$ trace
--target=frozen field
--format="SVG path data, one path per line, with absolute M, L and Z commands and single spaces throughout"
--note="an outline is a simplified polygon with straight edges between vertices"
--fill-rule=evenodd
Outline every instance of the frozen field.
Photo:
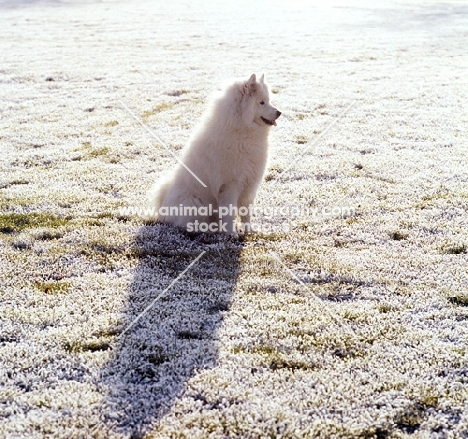
M 468 6 L 462 2 L 344 2 L 64 1 L 0 1 L 0 438 L 377 438 L 468 438 L 468 79 Z M 257 199 L 259 230 L 240 243 L 216 237 L 193 239 L 170 227 L 148 224 L 125 208 L 142 208 L 149 185 L 176 162 L 166 148 L 178 155 L 204 110 L 208 96 L 230 78 L 247 78 L 253 73 L 264 73 L 273 90 L 272 101 L 283 113 L 271 133 L 270 163 Z M 164 146 L 139 125 L 124 105 L 161 138 Z M 156 300 L 153 306 L 129 329 L 129 324 Z

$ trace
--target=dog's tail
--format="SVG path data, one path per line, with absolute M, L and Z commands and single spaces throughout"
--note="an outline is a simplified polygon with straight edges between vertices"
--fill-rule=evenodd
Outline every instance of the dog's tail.
M 166 197 L 167 192 L 171 182 L 169 177 L 163 177 L 153 185 L 147 194 L 148 202 L 149 209 L 147 210 L 152 213 L 146 218 L 149 220 L 156 221 L 160 218 L 159 210 L 163 203 Z

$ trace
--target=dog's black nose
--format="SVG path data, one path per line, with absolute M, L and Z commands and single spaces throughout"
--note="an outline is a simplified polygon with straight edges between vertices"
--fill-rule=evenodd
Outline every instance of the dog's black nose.
M 276 117 L 277 119 L 282 113 L 281 112 L 277 110 Z

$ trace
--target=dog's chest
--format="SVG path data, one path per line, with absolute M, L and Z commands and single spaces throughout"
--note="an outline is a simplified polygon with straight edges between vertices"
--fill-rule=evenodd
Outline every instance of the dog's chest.
M 267 144 L 247 142 L 240 142 L 222 151 L 217 164 L 223 180 L 228 181 L 234 181 L 232 180 L 247 182 L 259 180 L 263 175 L 267 159 Z

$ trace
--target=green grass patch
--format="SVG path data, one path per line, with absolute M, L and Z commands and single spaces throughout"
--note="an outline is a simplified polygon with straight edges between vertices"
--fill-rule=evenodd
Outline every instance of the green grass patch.
M 296 135 L 296 143 L 299 144 L 306 144 L 308 142 L 308 138 L 306 136 L 302 135 L 298 135 L 297 137 Z
M 277 164 L 273 164 L 269 167 L 268 171 L 265 176 L 265 181 L 270 181 L 275 179 L 279 173 L 281 173 L 283 170 L 281 166 Z
M 437 408 L 437 407 L 439 403 L 439 398 L 437 395 L 433 394 L 427 394 L 418 400 L 418 404 L 425 408 Z
M 279 352 L 274 346 L 268 345 L 258 345 L 251 348 L 251 353 L 259 354 L 267 356 L 268 367 L 274 371 L 282 369 L 295 370 L 311 370 L 316 369 L 316 366 L 301 360 L 291 359 L 286 355 Z
M 65 282 L 60 281 L 56 282 L 36 282 L 35 287 L 40 291 L 46 294 L 61 294 L 66 293 L 70 290 L 71 286 L 72 286 L 70 282 Z
M 96 158 L 98 157 L 107 155 L 110 151 L 111 150 L 107 147 L 103 147 L 99 148 L 95 148 L 91 150 L 88 152 L 88 156 L 92 158 Z
M 19 232 L 25 229 L 43 227 L 54 228 L 66 225 L 70 221 L 70 217 L 58 217 L 53 215 L 40 213 L 9 213 L 5 214 L 0 214 L 0 232 L 5 234 Z
M 467 246 L 464 244 L 460 245 L 457 245 L 449 246 L 444 249 L 444 253 L 449 254 L 455 255 L 462 254 L 466 254 L 467 252 Z
M 105 340 L 101 340 L 97 340 L 85 341 L 69 341 L 65 342 L 64 347 L 67 352 L 74 353 L 90 352 L 105 351 L 111 348 L 109 341 Z
M 142 116 L 144 118 L 148 118 L 161 112 L 169 110 L 173 108 L 174 104 L 170 103 L 160 103 L 154 107 L 150 110 L 145 111 Z
M 51 229 L 53 230 L 45 230 L 38 233 L 35 235 L 35 239 L 45 241 L 58 239 L 62 238 L 64 234 L 62 232 L 55 230 Z
M 380 304 L 378 307 L 379 312 L 384 314 L 387 313 L 395 311 L 395 308 L 390 305 L 386 304 Z
M 283 169 L 280 164 L 276 164 L 278 163 L 274 164 L 271 164 L 269 167 L 269 171 L 275 172 L 279 172 L 279 173 L 283 171 Z
M 286 369 L 294 371 L 297 370 L 314 370 L 318 368 L 315 365 L 306 363 L 306 362 L 287 359 L 287 358 L 279 357 L 272 359 L 269 365 L 270 369 L 274 371 L 281 369 Z
M 285 239 L 287 234 L 283 233 L 271 233 L 251 232 L 253 233 L 246 234 L 244 242 L 249 242 L 268 241 L 271 242 L 279 242 Z
M 92 159 L 90 158 L 95 158 L 108 155 L 110 151 L 110 148 L 106 146 L 102 147 L 93 147 L 91 143 L 89 142 L 83 142 L 81 146 L 81 147 L 75 149 L 75 151 L 81 151 L 85 153 L 87 153 L 86 154 L 85 158 Z M 81 160 L 82 156 L 79 156 L 72 159 L 73 160 Z
M 101 212 L 96 215 L 96 218 L 100 219 L 105 218 L 113 218 L 114 216 L 114 214 L 113 213 L 108 211 L 103 211 L 105 212 Z
M 416 208 L 423 209 L 427 208 L 434 207 L 441 204 L 450 205 L 466 205 L 466 198 L 468 198 L 468 192 L 452 192 L 446 189 L 443 189 L 435 193 L 428 195 L 422 197 L 420 202 L 416 203 Z
M 427 416 L 425 413 L 424 408 L 419 406 L 420 405 L 415 404 L 399 412 L 395 417 L 394 422 L 397 428 L 403 431 L 408 434 L 413 434 L 420 426 L 423 423 Z
M 274 371 L 282 369 L 287 369 L 292 371 L 299 370 L 313 370 L 318 369 L 316 365 L 301 360 L 293 359 L 282 353 L 278 352 L 277 348 L 268 344 L 263 345 L 257 345 L 249 348 L 238 345 L 231 348 L 231 352 L 235 354 L 242 354 L 246 353 L 253 354 L 258 354 L 265 357 L 266 363 L 262 361 L 263 365 Z
M 15 179 L 4 185 L 3 187 L 13 186 L 14 185 L 25 185 L 30 183 L 30 182 L 24 179 Z
M 252 353 L 256 353 L 268 355 L 277 354 L 277 350 L 274 346 L 268 345 L 258 345 L 254 347 L 251 350 Z

